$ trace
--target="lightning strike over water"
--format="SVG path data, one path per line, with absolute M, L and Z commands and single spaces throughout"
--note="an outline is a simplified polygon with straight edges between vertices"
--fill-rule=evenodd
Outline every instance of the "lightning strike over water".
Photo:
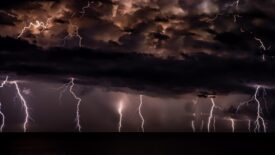
M 254 122 L 255 125 L 254 132 L 259 132 L 261 131 L 261 127 L 262 127 L 264 132 L 268 131 L 267 130 L 266 124 L 264 119 L 262 115 L 261 116 L 262 112 L 262 109 L 261 104 L 258 98 L 259 92 L 259 91 L 262 87 L 257 85 L 256 90 L 252 98 L 249 100 L 238 105 L 236 113 L 237 112 L 238 112 L 241 107 L 246 104 L 247 105 L 251 103 L 252 102 L 256 102 L 257 106 L 257 113 L 256 120 Z M 249 123 L 249 131 L 250 129 L 250 121 Z
M 5 116 L 3 112 L 2 111 L 2 104 L 0 101 L 0 114 L 2 119 L 0 128 L 0 132 L 2 132 L 5 125 Z
M 117 108 L 119 115 L 119 119 L 118 128 L 118 132 L 121 132 L 122 124 L 123 113 L 122 112 L 124 108 L 124 105 L 122 101 L 121 100 L 118 106 L 118 110 Z
M 266 131 L 266 126 L 264 118 L 261 116 L 262 110 L 260 102 L 257 97 L 257 95 L 259 91 L 259 89 L 262 87 L 258 86 L 257 87 L 256 91 L 254 95 L 255 100 L 257 103 L 257 116 L 255 121 L 255 125 L 254 132 L 258 132 L 256 131 L 260 132 L 261 124 L 260 126 L 260 121 L 262 122 L 263 130 L 265 133 Z
M 81 132 L 82 126 L 81 128 L 80 119 L 80 106 L 82 99 L 76 95 L 74 91 L 73 90 L 75 84 L 74 81 L 76 79 L 72 78 L 71 79 L 70 84 L 70 88 L 69 90 L 72 95 L 77 101 L 76 116 L 76 121 L 77 125 L 76 125 L 79 132 Z
M 231 118 L 230 120 L 232 129 L 232 133 L 236 132 L 235 131 L 235 120 Z
M 138 108 L 139 115 L 141 119 L 142 122 L 141 125 L 142 132 L 144 132 L 144 123 L 145 121 L 143 116 L 141 112 L 141 110 L 143 103 L 143 95 L 140 95 L 140 99 L 139 110 Z
M 98 43 L 100 48 L 98 48 L 104 50 L 109 51 L 109 47 L 116 50 L 120 51 L 124 51 L 124 45 L 126 49 L 130 48 L 138 52 L 141 50 L 136 49 L 135 45 L 131 47 L 127 45 L 133 41 L 131 40 L 139 42 L 142 38 L 146 38 L 145 43 L 141 42 L 142 46 L 142 50 L 151 52 L 151 42 L 149 39 L 153 38 L 153 44 L 156 44 L 154 40 L 164 40 L 157 44 L 160 45 L 155 45 L 155 49 L 166 50 L 159 55 L 167 55 L 164 53 L 169 53 L 170 49 L 172 46 L 176 48 L 181 47 L 181 40 L 179 43 L 171 44 L 170 42 L 177 39 L 182 37 L 173 32 L 182 31 L 191 31 L 198 32 L 202 35 L 195 36 L 189 36 L 192 43 L 198 40 L 199 41 L 208 43 L 209 39 L 213 38 L 212 39 L 208 46 L 204 45 L 200 47 L 203 51 L 207 51 L 206 61 L 202 61 L 202 63 L 207 62 L 209 57 L 209 62 L 214 62 L 204 67 L 209 68 L 214 67 L 211 65 L 216 65 L 215 60 L 221 58 L 221 60 L 227 60 L 231 55 L 224 54 L 220 56 L 215 54 L 216 48 L 216 43 L 217 43 L 221 46 L 217 46 L 218 47 L 224 47 L 224 51 L 227 52 L 227 46 L 222 45 L 227 45 L 232 38 L 242 38 L 245 37 L 250 36 L 248 41 L 249 45 L 245 46 L 241 46 L 230 50 L 238 50 L 242 54 L 241 52 L 245 51 L 249 47 L 256 48 L 260 53 L 258 60 L 254 63 L 253 56 L 246 56 L 251 53 L 245 53 L 238 61 L 234 61 L 235 57 L 225 62 L 230 65 L 235 63 L 239 65 L 238 62 L 243 59 L 247 63 L 241 64 L 240 69 L 233 72 L 232 70 L 228 69 L 228 71 L 232 71 L 232 75 L 227 75 L 223 78 L 233 79 L 236 83 L 235 79 L 242 78 L 244 82 L 238 83 L 241 87 L 240 88 L 240 92 L 245 92 L 246 85 L 243 83 L 249 82 L 250 76 L 254 74 L 254 70 L 247 69 L 247 65 L 256 66 L 259 60 L 265 62 L 268 60 L 274 58 L 272 51 L 270 51 L 271 45 L 269 48 L 268 42 L 269 36 L 262 36 L 255 33 L 259 32 L 263 32 L 262 30 L 267 26 L 267 31 L 264 31 L 264 34 L 269 31 L 271 31 L 269 26 L 270 22 L 267 17 L 263 18 L 262 15 L 257 13 L 263 13 L 263 15 L 268 15 L 265 10 L 261 5 L 264 7 L 269 3 L 263 1 L 263 5 L 259 2 L 251 3 L 250 5 L 248 1 L 234 0 L 229 1 L 231 2 L 206 1 L 207 3 L 194 2 L 186 2 L 186 8 L 181 6 L 181 2 L 174 2 L 177 4 L 170 7 L 164 8 L 156 2 L 150 4 L 151 1 L 143 0 L 141 1 L 147 4 L 139 4 L 142 2 L 135 2 L 132 0 L 123 0 L 122 2 L 114 0 L 110 3 L 102 2 L 102 7 L 98 8 L 93 4 L 97 4 L 99 2 L 88 1 L 86 0 L 82 5 L 76 8 L 75 6 L 70 6 L 69 3 L 56 3 L 55 8 L 54 6 L 52 11 L 48 9 L 48 4 L 41 4 L 41 9 L 42 7 L 44 11 L 36 10 L 38 8 L 31 8 L 31 10 L 21 8 L 17 12 L 16 8 L 9 10 L 8 8 L 6 9 L 10 11 L 0 11 L 4 15 L 9 15 L 11 21 L 4 21 L 4 24 L 9 26 L 1 26 L 3 30 L 0 36 L 7 36 L 18 41 L 24 41 L 20 39 L 28 36 L 28 34 L 35 35 L 45 35 L 50 29 L 52 32 L 52 24 L 56 23 L 60 25 L 66 24 L 67 26 L 63 28 L 58 26 L 56 30 L 57 34 L 55 35 L 49 34 L 51 37 L 43 39 L 41 44 L 40 40 L 29 42 L 39 47 L 45 42 L 45 46 L 50 39 L 53 43 L 52 36 L 58 36 L 62 35 L 62 38 L 57 38 L 57 42 L 58 40 L 61 47 L 62 43 L 70 49 L 71 46 L 76 46 L 83 47 L 83 39 L 85 39 L 88 34 L 84 34 L 84 30 L 85 31 L 96 35 L 87 38 L 87 42 Z M 250 107 L 250 104 L 253 109 L 253 111 L 248 110 L 244 115 L 247 115 L 247 117 L 228 117 L 225 119 L 225 125 L 234 133 L 236 127 L 237 131 L 243 127 L 250 132 L 267 132 L 267 129 L 271 131 L 274 125 L 272 121 L 270 127 L 265 118 L 269 118 L 265 114 L 265 112 L 269 113 L 268 108 L 273 108 L 270 102 L 270 107 L 268 104 L 269 100 L 266 100 L 267 95 L 266 92 L 267 88 L 263 86 L 256 85 L 254 90 L 250 97 L 247 101 L 240 103 L 237 107 L 236 113 L 241 112 L 241 108 Z M 195 108 L 194 117 L 184 123 L 188 124 L 188 128 L 195 132 L 206 130 L 204 127 L 204 123 L 207 124 L 207 132 L 216 132 L 216 121 L 217 123 L 217 132 L 219 129 L 219 124 L 222 119 L 217 110 L 222 109 L 218 104 L 216 105 L 215 95 L 202 95 L 205 98 L 209 98 L 206 100 L 208 103 L 210 98 L 211 103 L 208 105 L 200 107 L 194 106 L 189 109 L 187 110 L 193 111 L 193 107 Z M 19 81 L 10 80 L 8 75 L 5 80 L 0 83 L 0 88 L 4 88 L 6 85 L 11 86 L 13 91 L 15 90 L 16 96 L 16 100 L 20 101 L 24 108 L 24 125 L 23 123 L 24 132 L 26 132 L 28 128 L 30 118 L 29 109 L 30 109 L 28 104 L 24 97 L 32 92 L 19 87 L 21 82 Z M 72 102 L 77 102 L 75 112 L 75 119 L 76 127 L 80 133 L 82 129 L 80 118 L 80 108 L 82 100 L 81 96 L 77 96 L 77 91 L 73 89 L 75 89 L 75 78 L 70 78 L 60 89 L 59 100 L 61 104 L 64 93 L 68 93 L 70 97 L 75 100 Z M 194 22 L 185 21 L 181 21 L 182 15 L 173 12 L 178 12 L 177 8 L 184 11 L 184 17 L 188 15 L 197 16 L 197 12 L 199 13 L 198 20 L 204 22 L 210 22 L 204 26 L 209 28 L 213 34 L 205 30 L 203 26 L 199 26 L 193 29 L 188 28 L 192 26 L 182 26 L 182 23 L 186 23 L 186 25 L 192 25 Z M 145 120 L 143 114 L 145 113 L 141 110 L 144 110 L 143 101 L 143 95 L 136 94 L 140 96 L 139 97 L 138 112 L 139 116 L 134 116 L 138 118 L 139 127 L 139 131 L 144 132 L 144 128 Z M 122 118 L 124 122 L 123 109 L 128 106 L 122 100 L 117 106 L 114 110 L 119 113 L 118 132 L 121 132 L 122 126 Z M 152 28 L 145 30 L 140 30 L 139 35 L 123 35 L 126 34 L 136 32 L 137 26 L 142 25 L 142 24 L 146 25 L 146 22 L 151 21 L 152 18 L 157 20 L 151 22 L 159 22 L 155 24 L 150 24 Z M 0 122 L 1 120 L 0 128 L 1 133 L 4 127 L 5 129 L 5 112 L 6 106 L 0 102 Z M 47 17 L 52 16 L 56 10 L 61 10 L 61 6 L 65 8 L 65 10 L 60 12 L 60 16 L 56 19 L 52 18 L 35 19 L 36 17 L 40 17 L 42 13 L 49 12 Z M 90 30 L 86 29 L 87 27 L 96 28 L 103 23 L 107 25 L 101 28 L 106 30 L 106 34 L 103 34 L 103 37 L 97 37 L 98 33 L 94 33 L 94 30 Z M 9 58 L 5 63 L 3 68 L 6 69 L 7 67 L 7 72 L 13 71 L 13 68 L 16 73 L 19 72 L 15 67 L 20 65 L 11 63 L 11 66 L 9 63 Z M 266 80 L 271 79 L 273 75 L 272 76 L 265 72 L 261 72 L 260 76 L 256 75 L 252 77 L 252 81 L 257 81 L 266 75 Z M 147 10 L 143 11 L 144 8 L 151 8 L 156 12 L 151 15 L 151 11 L 148 11 L 148 15 L 151 17 L 147 19 L 139 19 L 140 14 L 147 14 Z M 271 71 L 268 69 L 272 69 L 269 65 L 273 63 L 259 63 L 259 66 L 267 67 L 266 71 Z M 196 50 L 198 47 L 191 48 L 189 47 L 185 47 L 187 48 L 182 50 L 190 49 L 190 59 L 194 56 L 192 52 Z M 192 4 L 192 7 L 197 5 L 199 6 L 194 8 L 202 10 L 189 11 L 189 3 Z M 223 24 L 219 26 L 219 23 L 214 23 L 215 21 L 221 19 L 226 23 L 228 23 L 228 26 Z M 22 24 L 18 25 L 16 23 L 27 17 L 32 19 L 26 21 Z M 231 83 L 228 82 L 228 85 L 222 85 L 219 91 L 218 89 L 217 93 L 222 90 L 227 88 Z M 213 84 L 211 83 L 208 85 L 202 86 L 202 89 L 208 89 L 212 88 Z M 118 74 L 122 76 L 120 79 L 128 81 L 129 77 L 128 77 L 123 74 Z M 162 62 L 157 61 L 152 61 L 158 59 L 153 57 L 151 62 L 156 62 L 156 66 L 159 62 L 162 68 Z M 231 105 L 229 111 L 221 111 L 224 112 L 230 112 L 236 107 L 235 105 Z M 198 111 L 203 111 L 207 110 L 207 114 L 201 114 L 199 117 Z M 136 55 L 134 60 L 138 60 L 141 58 L 143 58 L 142 55 Z M 177 61 L 171 61 L 171 66 L 177 66 Z M 8 58 L 11 55 L 4 53 L 7 51 L 3 51 L 2 55 Z M 225 102 L 222 104 L 223 108 L 227 108 L 227 104 L 231 104 L 230 103 Z M 96 14 L 92 16 L 88 16 L 90 11 L 92 12 L 96 12 Z M 127 85 L 127 82 L 125 82 L 125 87 L 136 90 L 132 87 Z M 151 38 L 151 31 L 157 31 L 156 37 L 154 33 Z M 179 67 L 183 66 L 183 67 L 189 63 L 180 63 Z M 84 75 L 87 71 L 83 69 L 83 73 L 80 72 L 79 75 Z M 198 97 L 197 100 L 193 100 L 194 105 L 197 105 L 198 101 Z M 170 72 L 164 72 L 167 70 L 160 70 L 161 73 L 165 74 Z M 81 21 L 78 19 L 85 19 L 89 20 L 89 22 Z M 14 37 L 14 32 L 7 32 L 15 29 L 16 33 Z M 110 72 L 110 76 L 112 76 L 113 71 L 111 67 Z M 159 25 L 158 23 L 163 26 L 155 28 L 155 25 Z M 203 75 L 205 70 L 198 70 L 203 73 L 198 75 Z M 18 64 L 24 63 L 25 60 L 21 62 L 19 59 Z M 62 60 L 60 63 L 61 69 L 63 68 Z M 194 86 L 190 84 L 190 87 L 194 87 L 194 91 L 197 85 Z M 223 115 L 229 115 L 226 113 L 222 113 L 222 118 L 224 118 Z M 27 10 L 30 12 L 30 16 L 26 14 Z M 118 65 L 114 65 L 114 70 L 116 66 L 120 67 L 120 62 Z M 255 45 L 250 46 L 250 42 L 253 42 Z M 130 17 L 135 17 L 136 21 L 131 19 Z M 121 43 L 117 44 L 117 40 L 121 40 Z M 67 67 L 67 63 L 64 63 L 65 69 Z M 70 20 L 69 14 L 73 13 Z M 228 17 L 229 17 L 230 22 L 226 22 Z M 75 42 L 70 46 L 70 41 Z M 185 54 L 189 57 L 189 51 Z M 244 70 L 243 74 L 237 74 Z M 56 74 L 54 71 L 48 74 Z M 166 116 L 162 119 L 166 122 Z M 173 31 L 174 29 L 174 24 L 177 31 Z M 96 49 L 91 48 L 92 51 L 96 51 Z M 253 117 L 250 116 L 250 112 L 252 112 Z M 163 32 L 164 36 L 161 36 L 161 32 Z M 212 42 L 214 46 L 209 46 Z M 15 63 L 17 59 L 12 59 Z M 114 62 L 110 60 L 110 65 Z M 137 95 L 136 97 L 132 100 L 137 100 Z M 151 130 L 150 126 L 148 126 L 148 130 Z M 245 16 L 249 14 L 246 20 Z M 225 31 L 224 32 L 223 27 L 226 27 Z M 170 62 L 170 59 L 167 59 L 167 62 Z M 240 32 L 236 32 L 236 30 L 240 30 Z M 95 59 L 97 61 L 97 53 Z M 203 55 L 198 55 L 199 58 Z M 36 64 L 36 61 L 31 63 Z M 30 71 L 30 76 L 33 73 Z M 213 75 L 220 75 L 220 73 L 216 73 L 218 74 Z M 191 129 L 190 126 L 190 121 L 191 119 Z M 233 36 L 230 38 L 226 36 Z M 32 48 L 26 46 L 25 48 Z M 157 12 L 161 9 L 160 13 Z M 197 69 L 204 69 L 202 65 L 202 68 Z M 246 6 L 243 9 L 242 6 Z M 254 18 L 253 15 L 257 15 Z M 200 31 L 202 27 L 204 29 Z M 214 40 L 215 36 L 218 36 Z M 7 40 L 11 40 L 9 37 Z M 190 46 L 194 46 L 191 43 Z M 237 43 L 236 46 L 240 46 Z M 63 48 L 59 49 L 63 51 Z M 147 60 L 151 61 L 151 58 Z M 87 61 L 84 58 L 83 61 Z M 138 65 L 133 67 L 139 67 Z M 106 71 L 106 77 L 108 75 Z M 91 75 L 97 75 L 96 73 Z M 193 74 L 190 74 L 190 78 Z M 110 80 L 114 80 L 111 77 Z M 181 86 L 179 82 L 179 88 Z M 233 88 L 236 85 L 232 85 Z M 164 89 L 161 86 L 160 89 Z M 4 112 L 2 111 L 4 106 Z M 233 21 L 233 16 L 234 18 L 234 24 Z M 218 87 L 219 82 L 216 86 Z M 72 3 L 73 5 L 77 3 Z M 261 11 L 256 11 L 259 9 Z M 27 41 L 25 44 L 29 43 Z M 226 65 L 221 67 L 226 67 Z M 11 68 L 9 71 L 9 66 Z M 215 66 L 213 72 L 215 71 Z M 115 129 L 118 127 L 116 125 Z M 269 83 L 272 85 L 272 82 Z M 110 18 L 110 14 L 112 18 Z M 185 40 L 189 40 L 188 38 Z M 135 104 L 135 108 L 137 107 Z M 207 109 L 203 109 L 207 107 Z M 97 76 L 101 77 L 100 75 Z
M 196 132 L 195 123 L 193 119 L 191 122 L 192 131 L 195 132 Z
M 21 91 L 18 85 L 17 81 L 13 81 L 9 82 L 9 83 L 14 85 L 16 89 L 18 96 L 19 96 L 22 103 L 24 107 L 25 111 L 25 119 L 23 127 L 24 128 L 24 132 L 28 131 L 27 130 L 27 126 L 29 121 L 29 108 L 26 101 L 23 96 L 22 97 Z
M 7 75 L 5 81 L 2 82 L 0 86 L 0 88 L 2 88 L 7 84 L 14 85 L 18 96 L 19 96 L 21 102 L 24 108 L 25 114 L 25 120 L 23 126 L 24 132 L 28 131 L 27 130 L 27 126 L 29 122 L 30 117 L 29 116 L 29 108 L 25 99 L 22 94 L 17 81 L 9 81 L 8 78 L 9 78 Z
M 208 132 L 210 132 L 210 128 L 211 122 L 213 118 L 213 113 L 215 106 L 216 108 L 215 102 L 213 98 L 210 98 L 212 104 L 208 119 L 208 125 L 207 126 Z
M 74 81 L 76 80 L 73 78 L 71 78 L 70 82 L 66 84 L 65 84 L 61 87 L 57 89 L 62 89 L 59 96 L 59 101 L 61 104 L 61 100 L 63 96 L 63 95 L 67 89 L 68 91 L 69 89 L 70 94 L 74 97 L 75 100 L 77 100 L 76 115 L 75 122 L 76 120 L 76 126 L 79 132 L 81 132 L 82 128 L 80 121 L 80 107 L 82 99 L 76 95 L 76 94 L 73 90 L 73 89 L 75 85 Z

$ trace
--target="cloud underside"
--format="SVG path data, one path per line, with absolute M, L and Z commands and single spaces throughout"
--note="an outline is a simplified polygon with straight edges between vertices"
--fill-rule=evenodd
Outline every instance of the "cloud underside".
M 198 53 L 194 55 L 190 55 L 182 60 L 172 59 L 163 59 L 148 55 L 133 53 L 127 53 L 116 51 L 97 50 L 87 49 L 74 49 L 54 48 L 45 50 L 29 44 L 25 41 L 8 38 L 1 38 L 3 45 L 0 54 L 0 69 L 3 75 L 15 74 L 27 79 L 37 79 L 56 82 L 66 82 L 71 77 L 77 78 L 77 83 L 85 85 L 96 85 L 113 88 L 125 88 L 154 95 L 180 95 L 186 93 L 202 91 L 208 91 L 222 94 L 235 92 L 238 93 L 252 93 L 256 85 L 269 86 L 275 86 L 275 72 L 274 74 L 275 65 L 273 61 L 265 62 L 256 59 L 252 60 L 223 58 L 203 53 Z

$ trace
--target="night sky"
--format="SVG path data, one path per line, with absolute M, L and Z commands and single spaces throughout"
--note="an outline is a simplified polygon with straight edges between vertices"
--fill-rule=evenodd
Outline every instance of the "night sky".
M 17 0 L 17 1 L 0 1 L 0 92 L 1 114 L 0 121 L 2 125 L 3 132 L 24 132 L 24 125 L 27 132 L 119 132 L 119 120 L 121 119 L 121 132 L 142 132 L 144 126 L 144 132 L 275 132 L 275 106 L 273 102 L 275 98 L 275 53 L 274 49 L 275 29 L 275 0 L 192 0 L 99 0 L 95 1 L 79 0 Z

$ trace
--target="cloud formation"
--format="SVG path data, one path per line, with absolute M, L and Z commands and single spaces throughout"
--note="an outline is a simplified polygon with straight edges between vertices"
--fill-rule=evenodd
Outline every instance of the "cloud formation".
M 183 60 L 173 59 L 165 59 L 157 58 L 151 55 L 147 55 L 134 53 L 127 53 L 118 51 L 83 49 L 75 49 L 53 48 L 47 50 L 30 44 L 26 41 L 9 38 L 1 38 L 0 42 L 4 43 L 0 51 L 0 66 L 2 73 L 14 73 L 25 76 L 29 78 L 46 77 L 58 77 L 53 79 L 63 81 L 71 77 L 76 77 L 79 84 L 90 84 L 110 87 L 129 88 L 135 91 L 140 91 L 164 95 L 179 95 L 185 93 L 207 90 L 222 94 L 231 92 L 246 93 L 251 93 L 257 84 L 270 87 L 275 85 L 274 71 L 275 61 L 263 62 L 259 59 L 246 59 L 224 58 L 203 53 L 199 53 L 187 56 Z
M 77 32 L 82 38 L 82 46 L 87 48 L 108 50 L 113 49 L 126 52 L 133 51 L 133 52 L 151 54 L 155 56 L 164 58 L 173 57 L 181 59 L 184 54 L 204 53 L 224 57 L 254 57 L 255 53 L 263 54 L 260 49 L 255 37 L 261 38 L 267 48 L 273 46 L 274 34 L 273 24 L 274 11 L 272 11 L 273 1 L 264 2 L 260 1 L 255 1 L 251 2 L 247 1 L 231 1 L 201 0 L 197 1 L 181 0 L 136 0 L 123 0 L 119 1 L 115 0 L 82 1 L 66 0 L 47 0 L 37 1 L 27 0 L 29 1 L 7 2 L 1 2 L 1 27 L 0 35 L 16 38 L 21 33 L 23 28 L 31 23 L 35 25 L 37 21 L 47 24 L 46 28 L 42 30 L 39 26 L 33 26 L 22 34 L 21 38 L 39 46 L 48 48 L 57 46 L 76 47 L 79 45 L 79 37 L 75 37 Z M 66 42 L 64 45 L 64 37 L 71 36 Z

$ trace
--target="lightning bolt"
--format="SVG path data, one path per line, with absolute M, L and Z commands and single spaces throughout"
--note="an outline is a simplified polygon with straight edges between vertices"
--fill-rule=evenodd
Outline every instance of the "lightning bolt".
M 78 43 L 79 47 L 82 47 L 82 42 L 83 38 L 82 37 L 79 33 L 79 27 L 77 25 L 71 24 L 70 25 L 72 29 L 73 27 L 73 32 L 68 31 L 68 35 L 64 37 L 63 42 L 63 46 L 67 45 L 66 44 L 66 41 L 71 39 L 75 37 L 78 38 L 79 42 Z
M 197 119 L 197 111 L 193 113 L 194 120 L 191 121 L 191 125 L 193 132 L 196 132 L 196 128 L 195 123 L 197 121 L 196 117 Z M 192 100 L 193 104 L 194 107 L 195 105 L 195 109 L 199 101 L 199 100 L 198 96 L 197 98 Z
M 28 30 L 31 30 L 32 28 L 36 30 L 38 30 L 40 31 L 40 33 L 44 31 L 44 30 L 48 28 L 50 20 L 52 19 L 50 18 L 48 18 L 46 22 L 47 23 L 45 23 L 41 21 L 37 20 L 34 22 L 30 22 L 28 26 L 23 27 L 23 28 L 20 33 L 17 37 L 17 39 L 21 38 L 24 33 Z M 42 29 L 40 30 L 38 29 Z
M 251 132 L 251 120 L 248 120 L 248 131 Z
M 82 18 L 86 13 L 86 9 L 90 8 L 91 7 L 91 3 L 92 4 L 95 2 L 91 1 L 92 2 L 88 1 L 86 6 L 82 7 L 82 10 L 80 12 Z
M 210 128 L 211 122 L 213 118 L 213 113 L 214 109 L 216 106 L 215 102 L 213 98 L 210 98 L 212 104 L 208 119 L 208 125 L 207 126 L 208 132 L 210 132 Z
M 232 4 L 228 5 L 231 7 L 235 7 L 236 11 L 237 9 L 238 11 L 239 7 L 240 0 L 238 0 L 234 1 Z
M 2 132 L 5 125 L 5 116 L 3 112 L 2 111 L 2 104 L 0 101 L 0 113 L 2 120 L 0 128 L 0 132 Z
M 254 36 L 254 40 L 258 42 L 260 45 L 260 49 L 263 49 L 265 52 L 267 49 L 262 40 L 259 38 L 255 36 Z M 231 6 L 234 6 L 234 4 L 237 12 L 239 9 L 239 5 L 240 1 L 238 0 L 234 2 Z M 237 18 L 242 17 L 237 14 L 235 14 L 234 17 L 234 22 L 236 23 L 237 22 Z M 264 62 L 266 60 L 265 55 L 266 54 L 263 54 L 262 59 Z M 241 32 L 245 32 L 244 31 L 241 27 Z M 254 32 L 250 32 L 253 36 L 254 34 L 252 33 Z
M 122 112 L 124 108 L 124 105 L 122 101 L 121 100 L 118 106 L 119 119 L 118 128 L 118 132 L 121 132 L 122 124 L 122 120 L 123 116 Z
M 191 122 L 191 125 L 193 132 L 196 132 L 195 123 L 193 119 Z
M 62 89 L 59 96 L 59 101 L 61 102 L 62 97 L 66 90 L 69 90 L 70 94 L 74 97 L 75 100 L 77 100 L 76 115 L 75 122 L 76 120 L 76 127 L 80 133 L 82 129 L 82 127 L 80 121 L 80 107 L 82 99 L 76 95 L 76 94 L 73 90 L 73 89 L 75 85 L 74 80 L 75 82 L 75 78 L 71 78 L 69 83 L 65 84 L 61 87 L 58 89 Z
M 66 83 L 68 84 L 65 84 L 59 88 L 57 89 L 60 90 L 61 89 L 59 96 L 59 104 L 62 104 L 62 101 L 63 95 L 66 91 L 68 88 L 70 83 Z
M 235 4 L 235 8 L 237 12 L 239 9 L 239 5 L 240 1 L 238 0 L 236 0 L 232 5 L 233 8 Z M 236 23 L 237 22 L 237 18 L 240 18 L 241 16 L 237 14 L 234 14 L 234 22 Z
M 263 125 L 264 132 L 266 132 L 266 126 L 264 118 L 261 116 L 261 110 L 262 110 L 260 102 L 257 97 L 257 95 L 259 91 L 259 89 L 262 87 L 258 86 L 257 87 L 256 91 L 254 95 L 255 100 L 257 103 L 257 117 L 255 121 L 255 127 L 254 132 L 258 131 L 259 133 L 260 131 L 260 126 L 261 128 L 260 121 L 262 122 L 262 127 Z
M 70 84 L 71 82 L 70 88 L 69 90 L 73 97 L 78 101 L 77 103 L 76 114 L 76 118 L 77 128 L 80 133 L 82 128 L 82 126 L 81 128 L 80 119 L 80 111 L 79 113 L 80 106 L 82 99 L 76 95 L 74 91 L 73 90 L 75 84 L 74 81 L 76 79 L 72 78 L 71 77 L 71 81 Z
M 68 35 L 63 38 L 63 45 L 64 47 L 66 45 L 66 41 L 71 39 L 75 37 L 78 38 L 79 42 L 78 43 L 79 47 L 82 47 L 82 42 L 83 38 L 82 37 L 79 33 L 79 26 L 71 23 L 71 22 L 70 20 L 70 25 L 73 30 L 73 32 L 69 31 L 68 30 Z M 81 15 L 82 18 L 86 13 L 86 9 L 90 8 L 91 6 L 91 4 L 95 3 L 92 1 L 88 1 L 86 6 L 83 6 L 80 12 L 79 12 Z M 71 17 L 72 18 L 78 13 L 73 13 Z
M 16 81 L 11 81 L 10 84 L 13 84 L 15 86 L 18 96 L 19 96 L 22 103 L 24 107 L 25 111 L 25 119 L 23 127 L 24 128 L 24 132 L 26 132 L 29 119 L 29 108 L 26 102 L 26 101 L 22 95 L 20 89 L 18 85 L 18 82 Z
M 236 132 L 235 131 L 235 120 L 232 118 L 229 119 L 231 123 L 232 133 Z
M 2 88 L 8 83 L 8 79 L 9 77 L 7 75 L 4 81 L 3 80 L 0 86 L 0 88 Z
M 257 114 L 256 118 L 254 122 L 255 125 L 254 132 L 260 132 L 261 130 L 261 126 L 263 127 L 263 131 L 266 132 L 267 130 L 266 131 L 266 126 L 265 121 L 261 114 L 262 114 L 262 111 L 261 104 L 258 98 L 259 92 L 259 91 L 262 87 L 257 85 L 256 90 L 252 98 L 249 100 L 238 105 L 236 113 L 237 112 L 238 112 L 241 107 L 246 104 L 247 105 L 252 102 L 255 101 L 257 105 Z M 249 126 L 249 131 L 250 129 L 250 124 Z
M 143 116 L 141 112 L 141 110 L 143 103 L 143 95 L 140 95 L 140 102 L 138 110 L 139 114 L 140 117 L 142 122 L 141 125 L 142 132 L 144 132 L 144 123 L 145 121 Z
M 236 8 L 235 9 L 237 13 L 234 14 L 234 23 L 238 22 L 237 21 L 237 19 L 241 17 L 238 13 L 239 12 L 239 8 L 240 0 L 237 0 L 235 1 L 231 4 L 229 4 L 229 8 L 230 7 Z M 261 39 L 255 36 L 253 32 L 250 32 L 250 34 L 252 34 L 255 41 L 257 41 L 260 45 L 260 49 L 263 49 L 265 51 L 271 48 L 271 46 L 268 48 L 266 48 L 266 47 Z M 213 19 L 210 19 L 205 22 L 208 22 L 213 23 L 218 17 L 223 15 L 222 13 L 218 13 Z M 262 60 L 265 61 L 266 59 L 265 52 L 262 57 Z M 241 25 L 240 28 L 241 26 L 240 30 L 241 32 L 245 32 L 245 31 L 242 27 Z
M 9 78 L 7 75 L 5 81 L 2 82 L 0 86 L 0 88 L 2 88 L 7 84 L 9 84 L 14 85 L 16 90 L 17 94 L 19 97 L 24 108 L 25 114 L 25 120 L 23 126 L 24 132 L 28 131 L 27 130 L 27 126 L 29 122 L 30 117 L 29 116 L 29 108 L 25 99 L 22 94 L 17 81 L 9 81 L 8 78 Z
M 234 22 L 236 23 L 238 18 L 239 18 L 243 17 L 237 14 L 235 14 L 234 17 Z
M 262 48 L 265 52 L 267 49 L 263 42 L 260 38 L 254 37 L 254 39 L 261 45 L 259 46 L 261 50 Z M 265 55 L 264 53 L 262 59 L 264 62 L 266 60 Z
M 5 125 L 5 116 L 3 112 L 2 111 L 2 104 L 0 101 L 0 113 L 2 120 L 0 130 L 0 132 L 2 132 Z M 2 82 L 0 86 L 0 88 L 3 88 L 8 81 L 8 76 L 5 77 L 7 78 L 3 81 Z
M 240 1 L 238 0 L 234 1 L 233 3 L 229 4 L 228 4 L 223 8 L 228 9 L 228 7 L 235 8 L 236 11 L 240 10 L 239 9 L 239 5 Z M 215 17 L 211 18 L 209 18 L 206 22 L 210 23 L 214 23 L 216 19 L 218 19 L 219 16 L 222 16 L 226 13 L 222 13 L 220 12 L 216 14 Z M 235 24 L 237 22 L 237 18 L 238 18 L 242 17 L 238 14 L 235 14 L 233 15 L 234 21 Z

